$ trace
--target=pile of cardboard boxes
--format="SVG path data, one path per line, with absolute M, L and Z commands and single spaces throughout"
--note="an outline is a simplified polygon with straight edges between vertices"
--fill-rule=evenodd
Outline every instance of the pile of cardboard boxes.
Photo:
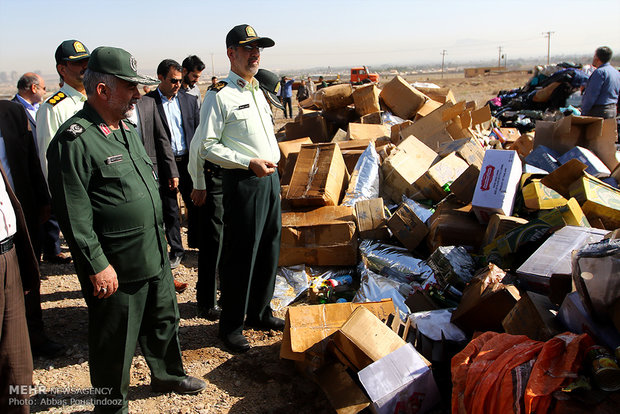
M 572 283 L 571 253 L 589 243 L 616 237 L 620 222 L 620 172 L 615 144 L 617 136 L 614 120 L 571 116 L 552 122 L 538 121 L 534 134 L 521 134 L 514 128 L 502 128 L 486 106 L 478 109 L 473 102 L 457 102 L 450 90 L 443 88 L 415 88 L 397 76 L 380 89 L 374 84 L 356 87 L 347 84 L 326 87 L 301 104 L 299 117 L 285 126 L 285 136 L 281 136 L 282 230 L 280 266 L 354 266 L 359 263 L 358 240 L 370 239 L 407 248 L 413 257 L 426 259 L 435 272 L 436 283 L 426 287 L 413 282 L 406 302 L 412 314 L 402 322 L 391 301 L 324 304 L 289 307 L 280 357 L 297 361 L 301 370 L 318 381 L 339 413 L 357 412 L 369 406 L 376 412 L 424 412 L 439 403 L 441 391 L 446 393 L 438 367 L 449 367 L 450 357 L 467 343 L 448 334 L 453 329 L 467 336 L 490 330 L 546 341 L 567 328 L 555 315 L 564 314 L 563 320 L 588 320 L 593 338 L 609 347 L 620 347 L 620 305 L 607 321 L 594 320 L 580 304 Z M 381 158 L 380 198 L 358 201 L 354 207 L 340 205 L 360 155 L 372 144 Z M 457 304 L 438 340 L 434 340 L 415 324 L 419 312 L 441 312 L 451 303 Z M 412 202 L 434 209 L 430 218 L 418 216 Z M 607 332 L 615 321 L 616 336 Z

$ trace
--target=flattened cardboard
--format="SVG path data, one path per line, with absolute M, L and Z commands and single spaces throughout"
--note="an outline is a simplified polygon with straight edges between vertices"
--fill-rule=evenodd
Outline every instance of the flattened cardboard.
M 380 111 L 379 99 L 379 95 L 381 91 L 378 87 L 373 84 L 356 88 L 355 88 L 352 95 L 356 111 L 359 116 L 363 116 Z
M 422 242 L 428 233 L 429 230 L 425 223 L 421 220 L 409 206 L 407 203 L 402 203 L 386 223 L 396 238 L 408 249 L 412 251 L 416 249 L 418 245 Z
M 454 141 L 442 143 L 438 150 L 438 154 L 443 157 L 445 157 L 454 152 L 465 161 L 469 165 L 476 165 L 480 171 L 484 158 L 485 152 L 482 146 L 473 138 L 465 138 Z
M 473 209 L 480 222 L 484 223 L 488 222 L 490 215 L 495 213 L 507 215 L 511 215 L 522 169 L 521 161 L 515 151 L 499 150 L 487 150 L 485 154 L 483 165 L 476 186 L 472 203 Z
M 393 114 L 403 119 L 413 119 L 417 112 L 429 98 L 425 95 L 413 87 L 400 76 L 396 76 L 384 86 L 380 94 L 381 99 L 390 109 Z
M 541 183 L 556 191 L 565 198 L 570 198 L 570 193 L 569 188 L 572 183 L 582 177 L 585 170 L 586 170 L 587 166 L 578 160 L 574 159 L 564 164 L 543 178 L 541 179 Z
M 367 309 L 363 307 L 357 307 L 349 317 L 345 323 L 341 326 L 333 337 L 333 340 L 340 351 L 342 351 L 351 363 L 360 370 L 386 356 L 397 349 L 405 345 L 407 343 L 401 338 L 371 312 Z
M 305 212 L 282 212 L 282 229 L 279 266 L 288 266 L 300 264 L 315 265 L 355 265 L 357 261 L 357 241 L 355 221 L 352 208 L 343 206 L 335 206 L 331 207 L 324 207 Z
M 338 145 L 334 143 L 324 144 L 302 145 L 291 179 L 289 189 L 286 197 L 295 207 L 314 206 L 338 206 L 346 190 L 349 177 L 344 160 Z
M 443 118 L 444 111 L 448 110 L 454 106 L 452 103 L 448 102 L 426 116 L 412 124 L 412 125 L 401 130 L 401 137 L 407 137 L 412 135 L 424 143 L 430 148 L 436 150 L 441 143 L 453 141 L 451 136 L 446 129 L 446 124 Z
M 337 363 L 332 363 L 319 368 L 316 372 L 317 382 L 327 397 L 337 414 L 355 414 L 363 410 L 370 405 L 370 402 L 362 390 L 351 377 L 343 364 Z
M 288 307 L 285 319 L 285 326 L 280 353 L 280 358 L 304 361 L 304 352 L 333 334 L 344 324 L 355 309 L 361 306 L 369 310 L 381 320 L 387 320 L 389 316 L 397 313 L 391 298 L 379 302 L 323 304 L 319 305 Z
M 386 218 L 384 203 L 382 198 L 376 198 L 374 199 L 358 201 L 355 205 L 355 213 L 360 237 L 366 239 L 383 240 L 387 240 L 390 236 L 387 226 L 387 216 Z

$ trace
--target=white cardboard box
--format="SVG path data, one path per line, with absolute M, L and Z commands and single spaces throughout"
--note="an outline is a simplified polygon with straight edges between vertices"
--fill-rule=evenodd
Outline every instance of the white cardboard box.
M 483 223 L 487 223 L 491 215 L 496 213 L 510 216 L 512 214 L 514 201 L 522 171 L 522 163 L 516 151 L 490 149 L 486 151 L 481 169 L 476 186 L 472 202 L 473 209 L 479 221 Z
M 401 412 L 424 413 L 433 408 L 440 400 L 439 392 L 431 370 L 410 342 L 359 371 L 358 376 L 367 393 L 372 401 L 371 410 L 376 413 L 391 413 Z

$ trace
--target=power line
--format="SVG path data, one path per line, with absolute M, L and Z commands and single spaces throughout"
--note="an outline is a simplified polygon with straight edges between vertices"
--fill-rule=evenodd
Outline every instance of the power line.
M 548 42 L 547 59 L 547 65 L 551 64 L 550 63 L 550 44 L 551 34 L 555 33 L 556 32 L 549 31 L 547 32 L 543 32 L 543 36 L 544 34 L 546 38 L 547 37 Z
M 441 78 L 443 79 L 444 70 L 444 66 L 445 56 L 447 53 L 447 52 L 444 48 L 441 53 L 442 57 Z

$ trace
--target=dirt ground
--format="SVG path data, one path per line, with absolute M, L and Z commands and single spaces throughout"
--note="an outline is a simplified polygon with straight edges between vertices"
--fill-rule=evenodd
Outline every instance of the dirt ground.
M 208 384 L 205 392 L 195 396 L 181 396 L 174 394 L 157 395 L 151 392 L 149 371 L 139 351 L 133 362 L 131 384 L 129 392 L 130 412 L 157 413 L 327 413 L 334 411 L 318 386 L 297 372 L 291 361 L 279 359 L 279 350 L 282 334 L 277 332 L 245 331 L 253 349 L 244 354 L 238 355 L 227 353 L 217 335 L 217 323 L 196 317 L 195 300 L 195 285 L 197 277 L 197 251 L 189 249 L 185 260 L 173 273 L 178 280 L 189 283 L 189 289 L 177 296 L 181 316 L 180 337 L 186 371 L 191 375 L 203 378 Z M 35 358 L 34 383 L 57 391 L 43 395 L 49 398 L 45 404 L 32 407 L 32 412 L 89 412 L 93 408 L 78 390 L 90 387 L 88 365 L 87 330 L 88 326 L 86 306 L 72 265 L 52 265 L 43 263 L 41 267 L 44 278 L 41 289 L 44 320 L 50 337 L 68 346 L 66 355 L 52 360 Z M 497 75 L 479 78 L 433 79 L 434 83 L 452 88 L 457 99 L 474 100 L 480 105 L 496 95 L 499 90 L 523 86 L 529 75 Z M 275 115 L 276 131 L 286 123 L 281 110 L 277 110 Z M 284 316 L 283 310 L 278 316 Z

